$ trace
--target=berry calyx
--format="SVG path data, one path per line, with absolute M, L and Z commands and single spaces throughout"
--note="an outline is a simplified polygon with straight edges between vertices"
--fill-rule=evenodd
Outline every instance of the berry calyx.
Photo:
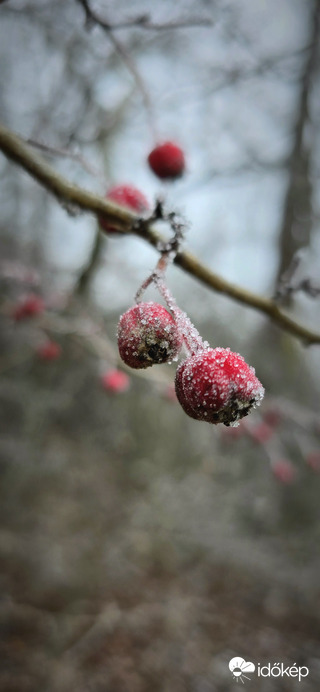
M 111 369 L 101 376 L 101 381 L 102 385 L 105 390 L 114 393 L 122 393 L 128 390 L 130 386 L 130 379 L 128 375 L 122 371 L 115 369 Z
M 49 340 L 37 347 L 37 355 L 40 360 L 47 361 L 51 361 L 55 360 L 59 358 L 61 354 L 61 348 L 59 344 L 53 341 Z
M 173 142 L 168 141 L 158 145 L 152 150 L 148 157 L 148 163 L 153 172 L 161 179 L 175 179 L 181 177 L 185 169 L 185 157 L 181 148 Z
M 141 369 L 154 365 L 171 361 L 176 358 L 182 345 L 182 340 L 173 317 L 162 305 L 152 302 L 142 302 L 130 308 L 120 318 L 118 326 L 118 346 L 120 355 L 123 361 L 132 368 Z
M 105 198 L 119 205 L 141 214 L 147 211 L 150 207 L 146 198 L 139 190 L 132 186 L 128 185 L 117 185 L 108 190 L 105 195 Z M 100 226 L 105 232 L 112 233 L 120 233 L 117 229 L 112 226 L 109 221 L 100 216 L 99 221 Z
M 13 313 L 13 318 L 18 321 L 34 317 L 44 312 L 45 308 L 45 304 L 42 298 L 34 294 L 29 294 L 14 308 Z
M 255 375 L 254 369 L 248 366 L 240 354 L 231 352 L 229 348 L 209 348 L 198 352 L 180 364 L 177 370 L 175 384 L 177 397 L 184 411 L 192 418 L 209 422 L 214 424 L 223 423 L 227 426 L 237 424 L 239 420 L 248 414 L 250 410 L 260 404 L 264 394 L 264 389 Z

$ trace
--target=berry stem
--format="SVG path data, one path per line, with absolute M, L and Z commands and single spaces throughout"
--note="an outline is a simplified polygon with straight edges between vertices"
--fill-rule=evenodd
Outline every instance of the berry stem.
M 146 289 L 153 283 L 157 288 L 160 294 L 163 298 L 169 310 L 174 317 L 179 332 L 187 350 L 189 355 L 193 355 L 200 350 L 203 350 L 208 347 L 208 343 L 203 341 L 199 333 L 192 323 L 187 315 L 180 309 L 165 282 L 165 274 L 168 267 L 169 263 L 173 262 L 180 248 L 181 241 L 183 237 L 183 223 L 177 221 L 175 215 L 171 214 L 165 217 L 161 208 L 162 218 L 167 218 L 173 231 L 173 236 L 168 242 L 163 244 L 162 248 L 160 249 L 161 255 L 153 272 L 145 280 L 138 290 L 135 296 L 135 303 L 139 303 Z
M 162 276 L 159 272 L 155 272 L 154 277 L 154 282 L 164 300 L 165 300 L 167 306 L 173 315 L 179 332 L 182 337 L 189 354 L 193 355 L 200 350 L 203 350 L 208 347 L 207 343 L 203 341 L 199 333 L 192 323 L 187 314 L 180 309 L 165 282 L 163 273 Z

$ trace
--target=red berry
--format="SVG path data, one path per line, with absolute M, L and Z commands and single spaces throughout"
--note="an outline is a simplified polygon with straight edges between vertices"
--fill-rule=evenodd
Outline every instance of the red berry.
M 296 479 L 296 471 L 290 461 L 286 459 L 280 459 L 272 464 L 272 470 L 273 474 L 277 480 L 284 484 L 289 484 L 293 483 Z
M 171 402 L 176 402 L 177 400 L 177 398 L 174 385 L 175 384 L 171 383 L 167 385 L 163 392 L 163 395 L 165 399 Z
M 125 373 L 117 369 L 113 369 L 106 372 L 101 378 L 101 382 L 104 389 L 111 392 L 118 393 L 122 393 L 128 390 L 130 386 L 130 380 L 129 376 Z
M 282 415 L 280 411 L 274 407 L 273 408 L 265 409 L 264 413 L 263 411 L 263 415 L 264 421 L 269 425 L 267 426 L 276 427 L 280 424 L 282 419 Z
M 45 304 L 42 298 L 34 294 L 30 294 L 23 299 L 15 308 L 13 312 L 13 318 L 18 321 L 25 319 L 34 317 L 42 313 L 45 309 Z
M 231 352 L 229 348 L 210 348 L 200 351 L 180 364 L 177 370 L 175 383 L 177 396 L 180 403 L 185 412 L 192 418 L 216 424 L 220 422 L 228 426 L 236 424 L 240 419 L 248 414 L 251 409 L 260 404 L 264 394 L 264 389 L 255 375 L 254 369 L 248 366 L 241 355 Z
M 256 442 L 260 444 L 264 444 L 264 443 L 268 442 L 273 435 L 274 434 L 274 430 L 271 426 L 264 422 L 262 422 L 250 428 L 248 432 L 251 438 Z
M 106 192 L 105 198 L 119 205 L 135 211 L 140 214 L 146 212 L 149 208 L 149 203 L 143 194 L 137 189 L 128 185 L 119 185 L 113 187 Z M 117 229 L 110 225 L 110 222 L 102 217 L 99 217 L 99 223 L 103 230 L 109 233 L 118 233 Z
M 149 302 L 136 305 L 132 307 L 120 317 L 118 328 L 118 344 L 120 356 L 125 363 L 133 368 L 139 369 L 173 360 L 177 356 L 182 344 L 182 340 L 177 329 L 176 324 L 171 314 L 162 306 L 153 302 Z
M 37 356 L 42 360 L 46 361 L 50 361 L 55 360 L 60 357 L 61 353 L 61 348 L 59 344 L 53 341 L 49 340 L 37 348 Z
M 166 142 L 156 146 L 151 152 L 148 157 L 148 163 L 153 172 L 161 179 L 173 179 L 181 177 L 185 169 L 185 157 L 181 148 L 176 144 L 172 142 Z

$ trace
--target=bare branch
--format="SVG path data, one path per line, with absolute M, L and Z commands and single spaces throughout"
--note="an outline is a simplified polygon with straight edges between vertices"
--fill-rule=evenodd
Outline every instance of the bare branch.
M 150 16 L 147 14 L 139 16 L 121 22 L 111 23 L 107 24 L 112 31 L 135 27 L 152 31 L 162 31 L 175 30 L 183 28 L 192 28 L 213 26 L 213 22 L 211 18 L 207 17 L 191 17 L 187 19 L 180 19 L 162 23 L 158 23 L 151 21 Z
M 85 294 L 95 273 L 101 257 L 101 253 L 103 246 L 103 237 L 98 228 L 95 231 L 94 240 L 89 259 L 87 263 L 81 272 L 77 280 L 75 289 L 75 293 L 81 295 Z
M 106 200 L 72 184 L 60 175 L 37 154 L 18 136 L 0 124 L 0 148 L 6 156 L 25 170 L 58 199 L 62 204 L 74 206 L 78 209 L 105 216 L 120 232 L 131 232 L 141 237 L 156 248 L 164 241 L 163 237 L 149 225 L 148 221 L 143 221 L 126 209 L 113 204 Z M 179 252 L 175 259 L 175 263 L 204 284 L 214 290 L 230 297 L 234 300 L 268 315 L 270 319 L 283 329 L 300 339 L 306 344 L 320 344 L 320 334 L 312 331 L 296 322 L 283 312 L 273 300 L 260 296 L 227 281 L 199 262 L 190 252 Z
M 89 164 L 80 154 L 61 148 L 57 148 L 52 146 L 35 140 L 31 138 L 24 140 L 33 147 L 38 149 L 51 156 L 66 158 L 70 159 L 80 164 L 84 170 L 95 177 L 101 178 L 99 171 Z
M 76 0 L 83 8 L 85 13 L 87 29 L 93 25 L 97 25 L 107 34 L 115 49 L 121 57 L 130 73 L 131 73 L 141 94 L 148 118 L 150 129 L 156 140 L 153 111 L 152 103 L 147 89 L 138 69 L 135 64 L 131 56 L 123 44 L 116 38 L 112 32 L 112 25 L 108 22 L 100 17 L 97 13 L 92 10 L 89 4 L 88 0 Z

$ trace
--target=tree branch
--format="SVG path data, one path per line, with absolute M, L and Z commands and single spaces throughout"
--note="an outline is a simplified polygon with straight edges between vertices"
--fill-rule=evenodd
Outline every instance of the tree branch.
M 155 130 L 153 108 L 149 93 L 137 67 L 136 66 L 131 56 L 124 45 L 114 36 L 111 24 L 104 20 L 95 12 L 90 7 L 88 0 L 76 0 L 84 9 L 86 20 L 86 24 L 89 29 L 91 25 L 97 25 L 105 32 L 115 49 L 121 57 L 127 68 L 133 77 L 142 97 L 144 105 L 148 118 L 150 130 L 156 140 L 156 134 Z
M 4 126 L 0 125 L 0 149 L 6 156 L 25 170 L 60 201 L 64 205 L 72 211 L 81 210 L 104 216 L 121 232 L 131 232 L 141 237 L 156 248 L 165 239 L 146 221 L 142 221 L 135 214 L 85 190 L 71 183 L 60 175 L 41 157 L 17 135 L 13 133 Z M 190 252 L 181 252 L 176 255 L 175 263 L 191 275 L 213 290 L 225 295 L 242 304 L 264 313 L 274 322 L 284 330 L 299 338 L 306 344 L 320 344 L 320 334 L 312 331 L 296 322 L 282 311 L 275 302 L 267 298 L 260 296 L 227 281 L 202 264 Z

